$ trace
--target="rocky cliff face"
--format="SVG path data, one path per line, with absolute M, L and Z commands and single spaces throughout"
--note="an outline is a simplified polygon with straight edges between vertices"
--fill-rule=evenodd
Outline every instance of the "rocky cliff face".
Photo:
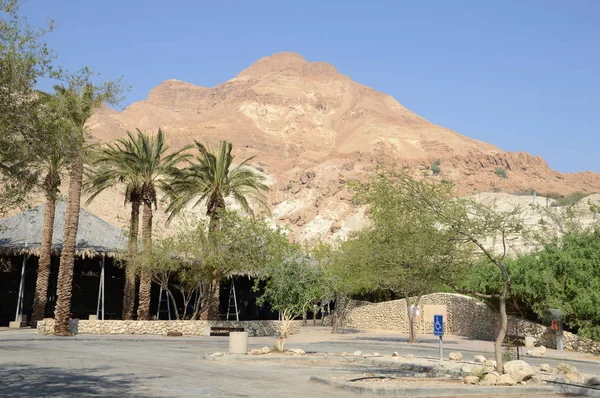
M 418 175 L 440 180 L 452 180 L 462 195 L 489 190 L 515 191 L 531 188 L 543 193 L 550 192 L 568 193 L 574 191 L 594 192 L 600 190 L 600 176 L 593 173 L 561 174 L 550 169 L 543 159 L 524 153 L 503 152 L 496 147 L 433 124 L 407 109 L 393 98 L 362 85 L 341 74 L 331 65 L 319 62 L 309 62 L 296 53 L 280 53 L 259 60 L 234 78 L 213 88 L 200 87 L 177 80 L 168 80 L 151 90 L 147 99 L 134 103 L 121 112 L 103 108 L 89 121 L 93 134 L 103 140 L 112 140 L 136 128 L 152 132 L 160 127 L 166 132 L 171 146 L 176 147 L 198 140 L 216 145 L 221 138 L 232 141 L 237 159 L 257 155 L 254 167 L 268 175 L 272 183 L 271 201 L 274 220 L 288 225 L 299 238 L 310 239 L 321 235 L 342 234 L 364 224 L 363 210 L 352 206 L 349 201 L 352 195 L 345 186 L 349 179 L 365 179 L 378 167 L 387 165 L 408 166 Z M 126 219 L 127 211 L 121 206 L 122 198 L 116 193 L 99 199 L 91 210 L 114 221 L 117 211 Z M 429 167 L 435 159 L 440 159 L 440 174 L 434 176 Z M 505 170 L 507 178 L 498 177 L 496 170 L 499 166 Z

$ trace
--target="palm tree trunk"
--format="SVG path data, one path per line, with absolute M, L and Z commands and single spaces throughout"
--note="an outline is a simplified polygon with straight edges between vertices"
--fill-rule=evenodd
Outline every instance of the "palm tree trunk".
M 76 246 L 76 240 L 79 221 L 80 205 L 83 174 L 83 158 L 77 157 L 73 162 L 70 173 L 70 180 L 64 229 L 63 246 L 60 261 L 57 289 L 57 300 L 55 308 L 55 334 L 65 336 L 70 335 L 69 328 L 69 322 L 71 314 L 72 283 Z
M 151 287 L 152 283 L 151 276 L 148 270 L 144 269 L 143 268 L 140 280 L 139 295 L 138 320 L 150 320 L 150 315 Z M 151 250 L 152 238 L 152 203 L 144 200 L 144 204 L 142 216 L 142 251 L 146 253 Z
M 46 196 L 40 253 L 38 264 L 36 287 L 33 306 L 32 323 L 36 323 L 44 318 L 47 299 L 47 295 L 50 272 L 52 248 L 53 227 L 55 216 L 56 196 L 49 192 Z
M 135 273 L 128 267 L 125 268 L 125 282 L 123 300 L 123 313 L 122 318 L 125 320 L 130 320 L 134 318 L 135 291 L 136 279 Z M 131 201 L 131 212 L 130 227 L 128 245 L 128 256 L 131 258 L 137 254 L 137 247 L 139 224 L 139 217 L 140 201 Z

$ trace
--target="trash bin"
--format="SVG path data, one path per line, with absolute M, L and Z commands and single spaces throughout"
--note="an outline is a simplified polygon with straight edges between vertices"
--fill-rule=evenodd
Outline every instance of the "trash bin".
M 230 332 L 229 337 L 229 354 L 247 354 L 248 350 L 248 332 Z

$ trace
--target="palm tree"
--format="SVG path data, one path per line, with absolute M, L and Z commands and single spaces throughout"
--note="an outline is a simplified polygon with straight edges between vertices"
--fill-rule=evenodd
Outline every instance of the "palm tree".
M 163 132 L 160 128 L 157 134 L 151 137 L 137 128 L 137 135 L 128 131 L 128 137 L 117 141 L 111 150 L 106 151 L 104 156 L 115 156 L 109 163 L 122 168 L 117 172 L 123 175 L 122 181 L 127 185 L 126 194 L 132 205 L 132 212 L 131 229 L 137 231 L 137 219 L 139 215 L 139 207 L 134 206 L 136 201 L 143 206 L 142 217 L 142 250 L 147 253 L 151 250 L 152 238 L 152 225 L 153 211 L 152 206 L 157 204 L 157 189 L 162 189 L 171 175 L 175 173 L 177 164 L 187 159 L 190 155 L 182 153 L 191 147 L 186 146 L 177 151 L 167 154 L 169 147 L 165 145 Z M 151 276 L 146 272 L 141 273 L 139 293 L 138 320 L 148 320 L 150 316 L 151 282 Z M 130 240 L 129 250 L 132 254 L 137 251 L 137 235 L 135 240 Z M 98 189 L 103 188 L 101 180 Z
M 238 165 L 232 168 L 234 156 L 231 155 L 232 145 L 229 141 L 221 141 L 218 152 L 208 149 L 202 143 L 194 141 L 199 154 L 195 156 L 194 161 L 189 161 L 188 166 L 176 173 L 166 190 L 170 203 L 166 211 L 171 219 L 183 209 L 188 203 L 195 201 L 193 207 L 206 202 L 206 214 L 210 217 L 212 230 L 218 228 L 220 215 L 226 210 L 225 198 L 231 197 L 248 213 L 253 214 L 249 199 L 268 210 L 266 197 L 269 187 L 265 184 L 266 178 L 248 166 L 255 156 L 248 158 Z
M 131 203 L 131 211 L 128 241 L 128 258 L 137 255 L 138 245 L 139 217 L 140 212 L 142 187 L 139 174 L 130 160 L 126 153 L 132 151 L 131 141 L 120 139 L 113 144 L 109 144 L 99 151 L 91 169 L 86 173 L 86 181 L 84 185 L 85 190 L 91 194 L 87 201 L 86 205 L 92 202 L 101 192 L 114 185 L 120 183 L 125 185 L 125 204 Z M 127 320 L 134 319 L 135 292 L 136 276 L 131 268 L 126 268 L 125 283 L 124 287 L 122 319 Z
M 188 167 L 178 171 L 166 189 L 167 197 L 170 201 L 167 211 L 170 220 L 184 208 L 188 203 L 193 202 L 193 207 L 206 202 L 206 214 L 210 217 L 209 230 L 213 231 L 219 228 L 221 216 L 226 209 L 225 198 L 232 197 L 247 213 L 254 214 L 249 201 L 252 200 L 262 207 L 268 210 L 266 199 L 266 194 L 269 189 L 265 182 L 265 177 L 247 166 L 255 157 L 248 158 L 233 168 L 232 144 L 226 140 L 221 142 L 218 151 L 214 151 L 195 141 L 198 152 L 193 161 L 189 161 Z M 218 315 L 218 305 L 219 289 L 217 288 L 208 309 L 208 313 L 202 316 L 212 318 Z
M 89 82 L 92 75 L 90 71 L 84 68 L 81 74 L 74 76 L 68 88 L 63 86 L 55 86 L 57 110 L 64 125 L 64 130 L 69 140 L 70 149 L 66 155 L 70 160 L 70 165 L 69 175 L 70 179 L 64 228 L 63 247 L 60 258 L 59 271 L 57 286 L 57 300 L 55 308 L 55 334 L 64 336 L 69 335 L 69 321 L 71 313 L 71 306 L 73 271 L 76 249 L 76 239 L 79 221 L 81 195 L 83 182 L 84 162 L 89 146 L 89 132 L 85 124 L 96 109 L 104 102 L 113 103 L 118 102 L 118 94 L 121 88 L 118 82 L 109 82 L 100 87 L 96 87 Z

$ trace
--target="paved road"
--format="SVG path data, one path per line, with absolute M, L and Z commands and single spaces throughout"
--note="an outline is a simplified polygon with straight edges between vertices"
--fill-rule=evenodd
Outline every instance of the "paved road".
M 185 337 L 173 338 L 157 336 L 78 336 L 66 338 L 38 336 L 30 330 L 17 331 L 3 331 L 0 335 L 0 396 L 20 397 L 39 396 L 100 396 L 123 397 L 128 396 L 199 397 L 344 397 L 350 394 L 310 382 L 310 375 L 323 375 L 376 373 L 382 369 L 368 365 L 333 363 L 295 364 L 271 361 L 258 361 L 253 363 L 208 361 L 201 358 L 206 353 L 227 350 L 228 342 L 226 337 Z M 377 352 L 388 354 L 395 350 L 401 354 L 412 353 L 417 356 L 438 356 L 433 337 L 422 337 L 423 345 L 407 345 L 403 336 L 373 333 L 351 332 L 341 336 L 333 336 L 323 331 L 313 333 L 304 329 L 301 335 L 291 337 L 289 347 L 299 347 L 308 351 L 331 352 L 352 352 L 358 349 L 366 353 Z M 464 351 L 466 343 L 458 339 L 450 339 L 445 343 L 448 350 L 461 350 L 466 360 L 476 353 Z M 599 372 L 600 363 L 592 361 L 571 362 L 583 372 Z M 250 348 L 274 345 L 272 338 L 249 338 Z M 528 358 L 529 362 L 555 364 L 566 359 L 536 359 Z M 484 355 L 491 357 L 490 353 L 481 350 Z

